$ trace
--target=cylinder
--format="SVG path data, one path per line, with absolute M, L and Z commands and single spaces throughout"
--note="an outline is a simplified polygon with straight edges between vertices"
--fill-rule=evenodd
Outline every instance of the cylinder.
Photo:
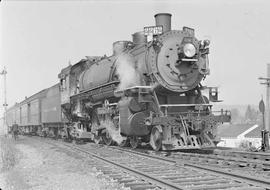
M 155 15 L 155 18 L 156 26 L 162 26 L 163 28 L 163 33 L 167 32 L 171 30 L 171 17 L 172 15 L 168 13 L 159 13 Z
M 117 41 L 113 43 L 113 55 L 117 55 L 123 52 L 126 48 L 130 42 L 128 41 Z
M 136 45 L 145 44 L 147 42 L 147 38 L 144 34 L 144 32 L 137 32 L 133 34 L 132 35 L 133 43 Z

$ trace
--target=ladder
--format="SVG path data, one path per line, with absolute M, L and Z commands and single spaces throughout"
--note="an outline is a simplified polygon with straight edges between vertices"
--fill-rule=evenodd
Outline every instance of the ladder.
M 184 129 L 184 132 L 187 137 L 190 136 L 189 129 L 188 131 L 188 126 L 185 120 L 184 120 L 182 115 L 180 115 L 180 117 L 181 123 Z

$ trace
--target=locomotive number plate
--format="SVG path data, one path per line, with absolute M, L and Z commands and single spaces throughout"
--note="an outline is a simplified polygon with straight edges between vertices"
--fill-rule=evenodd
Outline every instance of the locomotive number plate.
M 149 27 L 144 27 L 144 35 L 148 35 L 146 36 L 151 35 L 159 35 L 163 33 L 163 27 L 161 26 L 147 26 Z

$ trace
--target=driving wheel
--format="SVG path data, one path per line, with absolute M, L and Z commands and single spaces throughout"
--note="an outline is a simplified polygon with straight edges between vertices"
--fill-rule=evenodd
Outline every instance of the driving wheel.
M 102 138 L 105 144 L 109 146 L 110 145 L 112 145 L 113 141 L 111 136 L 107 130 L 106 130 L 104 134 L 103 132 Z
M 124 139 L 119 145 L 121 147 L 125 147 L 129 145 L 129 141 L 128 138 Z
M 150 144 L 153 149 L 153 150 L 157 151 L 161 150 L 162 146 L 162 133 L 159 131 L 158 127 L 154 126 L 151 131 L 150 140 Z

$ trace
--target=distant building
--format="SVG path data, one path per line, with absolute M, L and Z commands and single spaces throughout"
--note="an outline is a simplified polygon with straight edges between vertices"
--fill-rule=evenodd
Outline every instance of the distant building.
M 260 141 L 262 141 L 261 134 L 262 129 L 262 125 L 259 125 L 259 126 L 250 131 L 249 133 L 245 134 L 245 136 L 244 136 L 247 141 L 252 142 L 252 145 L 256 147 L 256 148 L 260 147 L 262 142 Z
M 218 135 L 221 139 L 217 146 L 224 147 L 228 147 L 237 148 L 239 147 L 241 143 L 248 143 L 249 146 L 252 146 L 258 148 L 261 146 L 261 126 L 260 126 L 256 124 L 227 124 L 225 125 L 221 125 L 218 129 Z

